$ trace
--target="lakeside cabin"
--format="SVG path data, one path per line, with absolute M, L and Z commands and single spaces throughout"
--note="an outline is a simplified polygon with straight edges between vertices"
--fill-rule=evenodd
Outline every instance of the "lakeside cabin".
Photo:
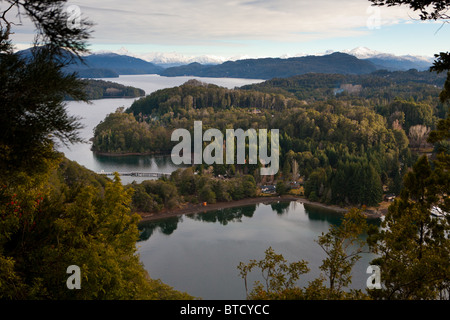
M 275 194 L 276 192 L 276 186 L 274 185 L 264 185 L 262 186 L 261 187 L 261 191 L 262 193 L 271 194 Z

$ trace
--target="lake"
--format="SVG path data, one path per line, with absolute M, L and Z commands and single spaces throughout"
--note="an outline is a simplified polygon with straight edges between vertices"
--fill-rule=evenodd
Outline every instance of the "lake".
M 69 147 L 61 146 L 57 149 L 64 153 L 68 159 L 75 161 L 89 169 L 98 172 L 103 171 L 140 171 L 170 173 L 178 168 L 171 161 L 170 156 L 137 156 L 115 157 L 101 156 L 94 154 L 91 150 L 91 142 L 89 141 L 93 136 L 93 130 L 108 114 L 113 112 L 120 107 L 128 108 L 137 99 L 106 99 L 94 100 L 89 104 L 72 101 L 67 101 L 67 109 L 70 114 L 81 118 L 80 122 L 85 126 L 79 134 L 89 143 L 73 145 Z M 128 75 L 117 78 L 109 78 L 100 80 L 110 81 L 143 89 L 148 94 L 157 90 L 173 87 L 181 85 L 191 79 L 197 79 L 200 81 L 214 84 L 232 89 L 243 85 L 262 82 L 264 80 L 252 79 L 218 78 L 182 77 L 162 77 L 158 75 Z M 129 177 L 122 177 L 123 183 L 130 183 L 134 180 L 139 182 L 147 178 Z
M 310 271 L 298 285 L 304 285 L 319 275 L 318 268 L 324 256 L 322 250 L 314 240 L 323 232 L 327 232 L 330 225 L 339 223 L 341 215 L 335 212 L 295 202 L 287 203 L 261 204 L 243 207 L 226 209 L 201 214 L 177 217 L 141 225 L 141 234 L 142 240 L 138 243 L 140 258 L 152 278 L 159 279 L 177 289 L 204 299 L 245 299 L 245 288 L 237 269 L 239 262 L 247 262 L 251 259 L 262 259 L 267 248 L 271 245 L 277 253 L 282 253 L 289 262 L 303 259 L 309 262 Z M 145 171 L 170 173 L 178 168 L 171 161 L 170 156 L 133 156 L 111 157 L 95 155 L 91 150 L 89 139 L 93 137 L 93 128 L 109 114 L 119 107 L 129 108 L 135 99 L 103 99 L 94 101 L 90 104 L 71 101 L 67 103 L 67 110 L 72 115 L 79 116 L 85 127 L 79 134 L 89 143 L 73 145 L 69 148 L 62 146 L 58 149 L 65 153 L 66 157 L 94 171 Z M 156 90 L 180 85 L 192 78 L 230 88 L 263 81 L 262 80 L 185 77 L 168 78 L 155 75 L 135 75 L 103 80 L 111 81 L 144 89 L 147 95 Z M 365 256 L 356 266 L 354 272 L 353 287 L 363 289 L 368 276 L 365 272 L 372 256 Z M 123 183 L 130 183 L 134 180 L 140 182 L 146 178 L 122 177 Z
M 245 287 L 237 268 L 240 262 L 248 263 L 250 259 L 262 259 L 267 248 L 272 247 L 276 253 L 281 254 L 290 262 L 301 260 L 308 261 L 310 272 L 302 276 L 298 283 L 299 286 L 306 286 L 308 282 L 318 277 L 320 273 L 319 267 L 326 255 L 315 241 L 322 232 L 327 232 L 331 224 L 339 224 L 343 214 L 315 206 L 292 201 L 267 204 L 261 204 L 232 208 L 141 223 L 141 240 L 138 244 L 138 250 L 142 262 L 152 278 L 159 279 L 176 289 L 204 299 L 235 300 L 245 299 Z M 365 289 L 368 276 L 366 270 L 375 255 L 365 253 L 353 269 L 352 289 Z M 248 282 L 250 287 L 255 280 L 263 280 L 252 274 Z M 369 222 L 379 224 L 378 220 Z

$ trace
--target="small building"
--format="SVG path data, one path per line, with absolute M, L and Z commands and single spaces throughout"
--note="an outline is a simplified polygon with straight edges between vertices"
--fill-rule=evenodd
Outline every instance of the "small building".
M 261 186 L 261 191 L 262 193 L 271 194 L 275 194 L 276 192 L 276 186 L 274 185 L 263 185 L 265 186 Z
M 387 194 L 387 196 L 386 194 L 384 198 L 385 200 L 386 201 L 392 202 L 394 201 L 396 197 L 395 194 Z

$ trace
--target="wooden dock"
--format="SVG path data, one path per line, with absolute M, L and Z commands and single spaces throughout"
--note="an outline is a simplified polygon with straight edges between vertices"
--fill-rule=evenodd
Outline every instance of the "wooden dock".
M 141 177 L 159 178 L 164 177 L 170 177 L 171 173 L 151 172 L 116 172 L 121 176 Z M 97 172 L 97 174 L 102 175 L 110 176 L 114 176 L 114 172 L 106 172 L 102 170 L 101 172 Z

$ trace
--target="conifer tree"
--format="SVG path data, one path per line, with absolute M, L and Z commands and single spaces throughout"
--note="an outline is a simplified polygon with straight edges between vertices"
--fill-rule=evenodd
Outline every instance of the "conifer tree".
M 56 143 L 70 144 L 81 141 L 78 132 L 79 120 L 67 114 L 64 103 L 64 97 L 69 95 L 76 100 L 85 100 L 83 82 L 74 74 L 67 74 L 63 67 L 80 57 L 86 50 L 90 23 L 82 19 L 79 28 L 70 28 L 67 23 L 68 13 L 64 7 L 66 0 L 36 1 L 8 0 L 0 2 L 3 10 L 0 15 L 0 299 L 161 299 L 190 298 L 157 281 L 149 278 L 136 253 L 136 243 L 139 234 L 137 228 L 138 216 L 130 211 L 132 189 L 125 190 L 117 175 L 112 183 L 76 164 L 68 162 L 55 148 Z M 10 36 L 13 31 L 15 10 L 31 19 L 38 32 L 29 56 L 20 56 L 14 52 Z M 70 290 L 66 283 L 68 266 L 79 266 L 81 286 L 79 290 Z

